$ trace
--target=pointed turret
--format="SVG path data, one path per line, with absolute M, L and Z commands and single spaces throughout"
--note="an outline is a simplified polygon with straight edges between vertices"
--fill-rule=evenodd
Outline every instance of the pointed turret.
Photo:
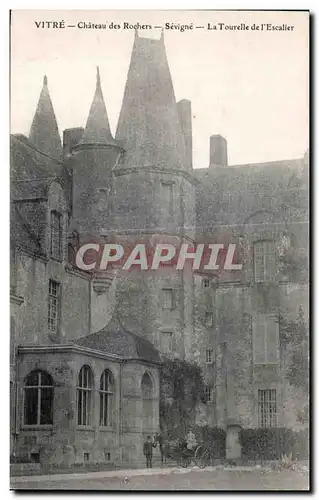
M 97 71 L 96 88 L 94 97 L 91 106 L 84 133 L 80 144 L 103 145 L 116 145 L 111 133 L 107 112 L 102 91 L 100 78 L 99 67 L 97 67 Z
M 187 168 L 185 160 L 185 145 L 180 123 L 174 91 L 166 54 L 163 35 L 158 39 L 149 39 L 140 37 L 135 32 L 134 44 L 116 136 L 116 140 L 121 141 L 125 150 L 124 167 L 130 168 L 147 166 L 165 168 L 183 169 Z
M 60 159 L 62 154 L 62 147 L 61 140 L 53 107 L 48 88 L 47 80 L 47 76 L 44 76 L 43 82 L 43 86 L 36 111 L 34 116 L 29 135 L 29 139 L 38 150 L 56 159 Z

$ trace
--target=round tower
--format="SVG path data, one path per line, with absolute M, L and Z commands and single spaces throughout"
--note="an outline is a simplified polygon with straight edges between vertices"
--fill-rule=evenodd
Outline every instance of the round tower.
M 184 100 L 177 105 L 162 35 L 159 40 L 139 37 L 136 31 L 129 70 L 115 139 L 123 145 L 124 152 L 114 171 L 113 227 L 116 232 L 117 240 L 126 247 L 141 243 L 151 246 L 160 242 L 177 246 L 183 243 L 192 244 L 195 234 L 195 179 L 192 173 L 191 148 L 191 118 L 190 103 Z M 171 268 L 150 270 L 123 271 L 117 285 L 118 301 L 117 313 L 126 327 L 146 336 L 164 353 L 171 356 L 190 357 L 193 320 L 192 316 L 193 278 L 191 273 Z
M 73 221 L 75 228 L 79 233 L 80 241 L 91 241 L 99 238 L 99 235 L 109 227 L 110 205 L 110 195 L 112 188 L 112 170 L 117 163 L 121 154 L 121 149 L 113 138 L 110 129 L 108 117 L 101 86 L 99 67 L 97 70 L 96 89 L 83 135 L 79 143 L 73 148 L 71 158 L 73 177 Z

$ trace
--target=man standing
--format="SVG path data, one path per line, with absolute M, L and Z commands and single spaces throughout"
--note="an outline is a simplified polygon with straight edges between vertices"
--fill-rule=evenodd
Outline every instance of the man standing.
M 146 458 L 146 467 L 148 468 L 152 468 L 152 451 L 154 444 L 152 441 L 150 436 L 148 436 L 147 439 L 148 440 L 144 442 L 143 451 L 144 454 Z

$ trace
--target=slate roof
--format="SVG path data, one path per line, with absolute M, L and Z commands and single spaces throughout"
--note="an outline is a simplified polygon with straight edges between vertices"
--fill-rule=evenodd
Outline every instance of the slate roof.
M 106 108 L 102 91 L 99 70 L 97 67 L 97 77 L 95 94 L 91 106 L 85 129 L 80 144 L 96 144 L 117 145 L 113 138 L 111 132 Z
M 136 33 L 118 125 L 115 139 L 122 142 L 125 152 L 123 163 L 118 165 L 119 168 L 151 167 L 182 169 L 187 169 L 189 165 L 186 161 L 184 137 L 182 132 L 173 85 L 168 63 L 163 37 L 158 40 L 141 37 Z
M 51 182 L 56 178 L 54 177 L 47 177 L 49 178 L 35 179 L 16 181 L 12 181 L 11 186 L 11 197 L 13 201 L 32 199 L 47 199 L 50 186 Z
M 159 353 L 152 343 L 145 339 L 133 333 L 123 329 L 122 327 L 114 322 L 111 323 L 99 331 L 81 338 L 74 341 L 74 344 L 80 346 L 120 356 L 126 359 L 139 359 L 145 361 L 158 363 L 160 361 L 160 357 Z
M 37 107 L 30 130 L 29 139 L 34 146 L 41 151 L 47 154 L 53 158 L 60 159 L 62 155 L 62 147 L 61 140 L 53 107 L 47 84 L 47 77 L 44 75 L 43 85 Z
M 20 248 L 24 248 L 34 253 L 39 254 L 43 254 L 43 250 L 41 245 L 41 241 L 35 231 L 31 227 L 24 214 L 22 210 L 18 205 L 11 203 L 10 206 L 10 239 L 11 243 Z

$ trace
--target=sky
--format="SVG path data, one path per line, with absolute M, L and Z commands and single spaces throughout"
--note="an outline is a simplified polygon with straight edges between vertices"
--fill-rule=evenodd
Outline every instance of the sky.
M 123 30 L 123 22 L 152 25 L 152 30 L 139 30 L 139 36 L 159 38 L 160 31 L 153 26 L 163 26 L 167 23 L 184 24 L 204 27 L 182 32 L 178 30 L 164 30 L 164 38 L 176 99 L 189 99 L 192 104 L 193 126 L 193 162 L 195 168 L 207 167 L 209 162 L 209 136 L 219 133 L 227 139 L 229 164 L 244 164 L 302 157 L 308 148 L 309 97 L 308 93 L 309 63 L 308 40 L 308 14 L 303 12 L 255 11 L 82 11 L 20 11 L 12 11 L 11 30 L 11 132 L 28 134 L 41 90 L 44 73 L 48 78 L 48 84 L 61 135 L 64 129 L 85 125 L 95 88 L 96 66 L 99 65 L 103 92 L 112 130 L 114 136 L 121 106 L 134 38 L 134 30 Z M 122 27 L 117 30 L 100 30 L 73 28 L 58 29 L 50 28 L 37 28 L 35 22 L 46 21 L 65 21 L 66 25 L 75 25 L 79 22 L 102 24 L 114 22 Z M 252 25 L 262 23 L 277 26 L 284 24 L 295 27 L 291 31 L 251 30 Z M 208 22 L 212 26 L 219 23 L 232 26 L 244 23 L 249 26 L 250 30 L 207 30 Z

